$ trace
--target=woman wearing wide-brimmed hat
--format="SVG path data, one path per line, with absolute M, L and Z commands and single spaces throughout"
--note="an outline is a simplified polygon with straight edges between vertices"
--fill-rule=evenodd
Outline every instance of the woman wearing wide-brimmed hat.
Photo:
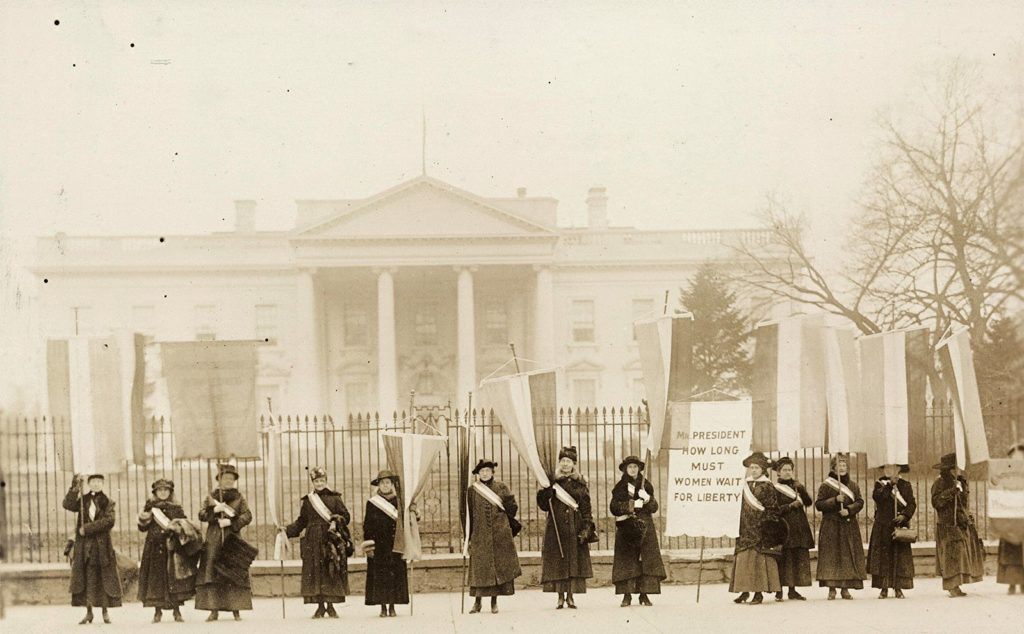
M 883 466 L 883 474 L 875 483 L 872 496 L 875 504 L 874 521 L 870 536 L 868 556 L 868 570 L 872 578 L 872 587 L 880 589 L 879 599 L 887 599 L 889 587 L 893 589 L 897 599 L 904 598 L 903 590 L 913 588 L 914 564 L 911 543 L 893 540 L 894 529 L 908 527 L 917 507 L 912 484 L 901 476 L 909 471 L 909 466 L 892 464 Z
M 739 530 L 739 535 L 735 542 L 734 561 L 729 591 L 741 593 L 733 602 L 740 604 L 745 603 L 753 592 L 752 605 L 762 604 L 764 592 L 777 592 L 781 590 L 778 565 L 775 557 L 762 551 L 765 545 L 765 530 L 769 522 L 777 522 L 779 518 L 778 496 L 775 487 L 766 475 L 770 462 L 762 452 L 755 452 L 743 460 L 743 466 L 747 468 L 747 475 L 743 484 Z
M 865 554 L 859 524 L 858 515 L 865 505 L 858 484 L 849 476 L 849 457 L 845 454 L 837 454 L 831 458 L 829 474 L 818 490 L 815 506 L 822 515 L 818 538 L 818 557 L 816 577 L 820 587 L 829 587 L 828 600 L 835 600 L 837 587 L 843 599 L 852 599 L 849 589 L 863 589 L 863 582 L 866 578 L 865 565 Z
M 577 468 L 578 454 L 576 447 L 565 447 L 559 452 L 557 469 L 551 486 L 538 491 L 536 498 L 541 510 L 548 513 L 542 547 L 542 574 L 541 578 L 543 591 L 558 593 L 557 609 L 567 608 L 576 609 L 574 594 L 586 593 L 586 580 L 593 576 L 589 545 L 597 541 L 588 484 Z
M 799 587 L 808 587 L 812 585 L 809 553 L 816 543 L 807 517 L 806 508 L 812 505 L 813 501 L 804 485 L 795 478 L 795 464 L 791 458 L 784 456 L 773 462 L 772 468 L 778 475 L 775 485 L 781 518 L 787 524 L 788 532 L 778 563 L 781 587 L 789 587 L 787 598 L 791 600 L 807 600 L 795 589 Z M 781 588 L 776 594 L 776 601 L 783 601 L 783 594 Z
M 609 508 L 616 521 L 612 580 L 615 586 L 615 593 L 623 595 L 621 607 L 630 606 L 633 592 L 639 594 L 639 604 L 646 606 L 652 605 L 649 594 L 660 594 L 660 585 L 666 574 L 660 551 L 656 528 L 652 516 L 659 508 L 654 489 L 649 480 L 642 476 L 646 464 L 636 456 L 628 456 L 618 465 L 622 476 L 612 489 Z
M 152 483 L 150 495 L 138 517 L 138 529 L 146 534 L 139 572 L 138 587 L 138 598 L 144 606 L 154 608 L 153 623 L 161 622 L 163 610 L 173 610 L 173 619 L 178 622 L 184 621 L 179 608 L 195 593 L 195 575 L 180 579 L 174 574 L 174 552 L 170 547 L 175 534 L 171 529 L 171 521 L 181 520 L 187 517 L 182 507 L 174 497 L 174 482 L 161 478 Z
M 408 572 L 402 553 L 394 551 L 397 531 L 401 530 L 399 522 L 401 504 L 397 491 L 399 477 L 389 470 L 383 470 L 369 483 L 378 490 L 367 500 L 363 526 L 364 539 L 362 547 L 367 559 L 365 605 L 380 605 L 380 617 L 396 617 L 395 604 L 409 604 Z
M 931 502 L 936 511 L 936 547 L 937 571 L 943 580 L 943 587 L 953 599 L 967 595 L 959 588 L 962 584 L 980 582 L 984 574 L 984 552 L 976 530 L 973 516 L 969 511 L 969 483 L 958 468 L 955 452 L 943 456 L 933 468 L 939 470 L 939 476 L 933 484 L 931 492 Z
M 210 611 L 206 621 L 217 621 L 221 610 L 231 610 L 236 621 L 241 619 L 240 610 L 252 610 L 252 598 L 248 567 L 244 560 L 231 560 L 232 574 L 230 579 L 217 569 L 229 540 L 241 538 L 241 530 L 252 522 L 252 515 L 244 495 L 237 489 L 238 471 L 232 464 L 218 465 L 217 486 L 205 499 L 203 508 L 198 515 L 200 521 L 207 524 L 206 541 L 201 557 L 196 589 L 195 609 Z
M 300 551 L 302 562 L 301 592 L 305 604 L 317 604 L 312 618 L 338 618 L 334 603 L 343 603 L 348 592 L 348 558 L 351 553 L 351 539 L 347 530 L 351 517 L 340 493 L 328 488 L 327 471 L 321 467 L 314 467 L 308 471 L 313 491 L 301 497 L 299 514 L 295 522 L 282 529 L 289 538 L 300 537 Z
M 1000 538 L 998 554 L 997 583 L 1008 584 L 1008 594 L 1015 594 L 1018 587 L 1024 592 L 1024 548 L 1021 543 L 1015 544 Z M 1010 447 L 1007 455 L 1011 460 L 1024 460 L 1024 440 Z
M 509 596 L 515 594 L 514 580 L 522 574 L 513 535 L 518 533 L 520 526 L 515 518 L 518 508 L 517 501 L 508 486 L 494 478 L 494 472 L 498 465 L 494 460 L 481 459 L 471 472 L 478 478 L 470 488 L 468 495 L 470 536 L 469 541 L 469 577 L 470 595 L 475 598 L 470 614 L 480 613 L 482 606 L 482 597 L 490 597 L 491 613 L 498 613 L 498 596 Z

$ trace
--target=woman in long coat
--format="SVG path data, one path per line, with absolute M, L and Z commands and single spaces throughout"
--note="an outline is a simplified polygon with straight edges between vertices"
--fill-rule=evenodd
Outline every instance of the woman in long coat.
M 470 613 L 479 613 L 482 608 L 482 597 L 490 597 L 491 613 L 498 613 L 497 597 L 514 595 L 514 580 L 522 574 L 517 552 L 513 537 L 512 525 L 518 510 L 516 499 L 507 485 L 494 479 L 494 473 L 497 463 L 491 460 L 480 460 L 471 473 L 477 476 L 477 481 L 471 486 L 467 496 L 470 520 L 469 561 L 469 577 L 470 595 L 476 598 Z
M 552 486 L 538 491 L 536 498 L 540 509 L 548 513 L 542 547 L 542 587 L 544 592 L 554 592 L 558 594 L 557 610 L 566 606 L 575 610 L 574 594 L 586 592 L 586 580 L 593 576 L 589 544 L 596 540 L 596 530 L 593 522 L 591 500 L 587 483 L 577 469 L 578 453 L 575 447 L 565 447 L 560 451 L 557 469 Z
M 627 456 L 619 466 L 622 476 L 613 488 L 609 508 L 611 513 L 616 519 L 616 528 L 612 577 L 616 594 L 624 595 L 620 606 L 625 607 L 631 605 L 631 593 L 639 593 L 639 604 L 646 606 L 652 605 L 648 595 L 659 594 L 661 581 L 667 577 L 661 556 L 656 527 L 652 517 L 659 509 L 652 484 L 642 475 L 645 465 L 637 456 Z
M 822 515 L 818 538 L 818 559 L 816 576 L 820 587 L 829 587 L 828 600 L 835 599 L 837 588 L 841 589 L 842 599 L 852 599 L 849 589 L 862 589 L 865 572 L 865 554 L 857 516 L 864 506 L 864 501 L 858 486 L 848 474 L 848 459 L 843 453 L 832 457 L 830 473 L 818 490 L 815 506 Z
M 175 622 L 183 622 L 180 606 L 194 594 L 194 575 L 179 581 L 174 574 L 174 553 L 167 544 L 174 534 L 169 528 L 165 528 L 162 524 L 173 520 L 187 518 L 183 508 L 174 498 L 174 483 L 166 479 L 159 479 L 151 485 L 152 496 L 146 501 L 137 523 L 138 529 L 146 534 L 140 566 L 138 585 L 138 597 L 145 607 L 154 607 L 153 623 L 159 623 L 162 617 L 162 610 L 172 609 Z
M 868 571 L 872 577 L 872 587 L 880 589 L 879 598 L 887 599 L 889 588 L 894 588 L 896 599 L 904 598 L 903 590 L 913 588 L 914 564 L 911 544 L 892 540 L 894 528 L 907 528 L 916 510 L 916 502 L 912 485 L 900 475 L 909 472 L 909 465 L 885 465 L 883 477 L 876 481 L 872 495 L 875 505 L 874 523 L 871 531 L 868 555 Z
M 768 459 L 760 452 L 756 452 L 742 461 L 748 472 L 742 493 L 739 535 L 735 542 L 734 561 L 729 591 L 741 593 L 733 602 L 740 604 L 745 603 L 753 591 L 752 605 L 761 604 L 763 600 L 763 592 L 778 592 L 781 588 L 777 559 L 760 551 L 764 541 L 764 528 L 768 521 L 777 520 L 779 515 L 777 493 L 772 483 L 765 475 L 769 465 Z
M 394 550 L 399 517 L 400 504 L 396 489 L 399 482 L 398 476 L 390 471 L 382 469 L 370 485 L 377 487 L 377 493 L 367 501 L 363 523 L 364 541 L 362 545 L 367 558 L 365 605 L 381 605 L 380 617 L 396 617 L 395 604 L 409 604 L 409 594 L 407 568 L 402 553 Z
M 312 618 L 339 618 L 333 603 L 343 603 L 349 591 L 348 582 L 348 549 L 350 542 L 347 529 L 351 516 L 342 499 L 341 494 L 328 488 L 326 470 L 316 466 L 308 472 L 314 490 L 301 498 L 301 504 L 298 518 L 284 529 L 286 536 L 292 538 L 300 536 L 300 553 L 302 561 L 301 593 L 305 604 L 318 604 Z
M 940 463 L 932 467 L 940 470 L 940 475 L 933 484 L 931 494 L 932 505 L 936 511 L 936 545 L 937 571 L 943 580 L 943 587 L 953 599 L 967 595 L 960 588 L 961 584 L 981 582 L 984 572 L 984 553 L 974 525 L 974 518 L 969 512 L 969 484 L 957 467 L 955 453 L 942 456 Z
M 207 496 L 203 509 L 198 514 L 199 520 L 207 524 L 206 541 L 200 560 L 196 592 L 195 609 L 211 611 L 206 621 L 218 620 L 219 610 L 231 610 L 236 621 L 240 619 L 240 610 L 252 610 L 252 598 L 247 567 L 239 585 L 229 581 L 217 573 L 215 569 L 227 539 L 240 536 L 242 529 L 252 522 L 252 515 L 245 498 L 237 488 L 238 472 L 234 465 L 220 465 L 217 477 L 218 487 Z
M 70 590 L 72 595 L 72 606 L 86 606 L 86 616 L 79 622 L 84 625 L 93 621 L 92 607 L 101 607 L 103 622 L 110 623 L 108 608 L 121 606 L 122 588 L 115 554 L 110 535 L 115 523 L 115 502 L 103 493 L 104 475 L 94 474 L 88 477 L 89 492 L 83 492 L 83 475 L 76 476 L 63 501 L 63 508 L 76 514 L 76 538 L 73 550 Z
M 1024 592 L 1024 544 L 1015 544 L 1000 538 L 998 556 L 997 583 L 1008 584 L 1008 594 L 1016 594 L 1016 588 L 1020 587 Z M 1020 442 L 1009 448 L 1008 457 L 1014 460 L 1024 460 L 1024 442 Z
M 781 517 L 788 527 L 787 538 L 778 562 L 780 582 L 782 587 L 788 586 L 788 600 L 807 600 L 795 588 L 800 587 L 808 587 L 812 585 L 809 551 L 815 546 L 814 536 L 807 517 L 806 508 L 812 505 L 813 501 L 804 485 L 794 478 L 795 465 L 791 458 L 784 456 L 774 462 L 773 468 L 779 474 L 775 484 Z M 782 601 L 782 589 L 776 592 L 776 601 Z

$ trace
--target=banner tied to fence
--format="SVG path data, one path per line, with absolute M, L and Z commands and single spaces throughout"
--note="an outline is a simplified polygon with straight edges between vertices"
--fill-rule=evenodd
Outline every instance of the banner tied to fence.
M 749 401 L 694 402 L 689 404 L 689 442 L 687 448 L 670 450 L 666 503 L 662 506 L 667 515 L 665 536 L 718 537 L 737 537 L 745 471 L 741 461 L 750 453 L 752 424 L 751 405 Z M 674 438 L 679 432 L 673 430 L 669 433 Z

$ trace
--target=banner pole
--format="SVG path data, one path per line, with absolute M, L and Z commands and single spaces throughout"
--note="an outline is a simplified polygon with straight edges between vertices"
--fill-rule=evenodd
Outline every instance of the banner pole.
M 696 601 L 699 605 L 701 591 L 702 581 L 703 560 L 705 545 L 705 537 L 701 536 L 701 543 L 698 566 L 699 564 L 698 573 L 697 586 Z

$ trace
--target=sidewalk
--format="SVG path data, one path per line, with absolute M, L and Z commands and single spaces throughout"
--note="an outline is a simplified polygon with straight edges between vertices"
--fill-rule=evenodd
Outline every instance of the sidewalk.
M 203 622 L 207 613 L 194 610 L 190 603 L 182 610 L 187 623 L 177 624 L 165 613 L 165 623 L 150 625 L 151 611 L 134 602 L 112 611 L 113 625 L 102 625 L 97 611 L 95 624 L 87 628 L 75 626 L 85 610 L 65 606 L 22 606 L 9 608 L 0 628 L 6 634 L 67 631 L 134 632 L 141 630 L 159 632 L 334 632 L 355 627 L 361 634 L 429 632 L 476 633 L 526 632 L 533 634 L 576 631 L 591 634 L 620 632 L 774 632 L 825 631 L 831 634 L 862 632 L 913 634 L 920 632 L 1016 632 L 1024 622 L 1024 595 L 1009 596 L 991 577 L 980 583 L 964 587 L 970 597 L 949 600 L 934 577 L 921 579 L 905 600 L 878 600 L 873 589 L 854 592 L 854 601 L 825 601 L 826 591 L 818 588 L 804 589 L 809 601 L 776 604 L 773 599 L 760 606 L 735 606 L 725 584 L 707 585 L 701 589 L 701 604 L 695 604 L 696 586 L 665 586 L 663 595 L 652 597 L 655 607 L 618 608 L 619 599 L 610 588 L 598 588 L 577 598 L 578 610 L 554 610 L 555 596 L 528 589 L 502 601 L 500 614 L 492 615 L 486 609 L 478 615 L 460 614 L 460 593 L 421 594 L 414 598 L 415 616 L 409 617 L 409 606 L 399 606 L 398 618 L 380 619 L 376 607 L 362 606 L 362 597 L 353 597 L 339 609 L 340 619 L 310 620 L 313 609 L 297 599 L 286 600 L 287 620 L 282 620 L 280 599 L 256 599 L 253 612 L 243 613 L 243 622 L 233 622 L 229 613 L 214 625 Z M 466 609 L 472 602 L 467 596 Z

